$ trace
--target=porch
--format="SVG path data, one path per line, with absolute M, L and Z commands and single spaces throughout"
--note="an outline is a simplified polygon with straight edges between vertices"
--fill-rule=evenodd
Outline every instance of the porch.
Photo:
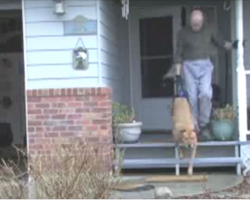
M 104 77 L 103 81 L 113 89 L 113 100 L 126 103 L 131 103 L 134 107 L 136 111 L 138 120 L 143 122 L 143 132 L 139 142 L 135 144 L 120 144 L 116 145 L 116 149 L 126 149 L 123 166 L 124 169 L 160 168 L 174 168 L 176 175 L 180 175 L 180 168 L 187 167 L 187 160 L 179 160 L 177 149 L 172 141 L 172 134 L 168 131 L 172 129 L 171 116 L 171 107 L 173 92 L 173 83 L 170 79 L 164 88 L 161 81 L 164 74 L 170 69 L 175 49 L 177 31 L 188 22 L 189 11 L 195 6 L 199 6 L 205 13 L 209 22 L 223 35 L 226 40 L 232 41 L 236 39 L 242 40 L 243 36 L 243 15 L 242 10 L 250 6 L 246 1 L 239 1 L 181 1 L 141 1 L 131 0 L 129 6 L 129 16 L 128 20 L 123 19 L 119 21 L 118 31 L 122 29 L 117 40 L 121 53 L 120 58 L 122 59 L 121 68 L 121 74 L 117 71 L 112 71 L 122 79 L 110 77 L 108 82 Z M 248 159 L 246 157 L 249 145 L 247 141 L 246 112 L 247 108 L 246 103 L 247 97 L 242 88 L 247 88 L 245 80 L 247 72 L 237 74 L 236 68 L 240 69 L 245 66 L 242 62 L 243 54 L 243 49 L 240 47 L 237 52 L 226 53 L 225 51 L 217 51 L 212 59 L 215 69 L 213 83 L 219 85 L 222 91 L 220 103 L 225 104 L 229 103 L 235 106 L 239 105 L 239 125 L 240 134 L 236 134 L 235 141 L 225 142 L 209 142 L 199 143 L 198 148 L 198 155 L 194 162 L 194 167 L 235 167 L 237 174 L 241 174 L 242 162 Z M 102 52 L 110 52 L 114 53 L 114 49 L 106 43 L 101 48 Z M 111 75 L 110 70 L 103 63 L 103 73 Z M 104 60 L 112 61 L 107 54 L 103 54 Z M 100 32 L 101 39 L 105 40 L 104 33 Z M 107 23 L 104 19 L 101 11 L 101 21 Z M 248 17 L 245 13 L 244 18 Z M 240 75 L 240 79 L 236 78 Z

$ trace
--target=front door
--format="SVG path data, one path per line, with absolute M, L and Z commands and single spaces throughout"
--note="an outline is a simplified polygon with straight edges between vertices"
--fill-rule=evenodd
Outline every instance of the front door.
M 130 33 L 131 60 L 132 96 L 133 104 L 137 113 L 139 120 L 143 122 L 143 130 L 168 130 L 172 129 L 171 112 L 171 107 L 174 90 L 174 85 L 173 80 L 167 80 L 164 87 L 162 80 L 163 75 L 172 67 L 174 52 L 175 52 L 176 36 L 181 24 L 180 9 L 177 7 L 162 7 L 131 10 Z

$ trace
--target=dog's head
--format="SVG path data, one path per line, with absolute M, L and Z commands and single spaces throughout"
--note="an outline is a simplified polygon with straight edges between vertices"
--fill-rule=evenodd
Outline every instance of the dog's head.
M 196 133 L 192 130 L 186 130 L 184 131 L 183 132 L 183 137 L 182 139 L 184 144 L 191 146 L 192 146 L 197 143 L 197 137 Z

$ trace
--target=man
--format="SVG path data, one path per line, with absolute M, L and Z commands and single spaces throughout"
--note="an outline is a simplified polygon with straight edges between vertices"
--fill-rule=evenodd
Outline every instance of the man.
M 195 124 L 196 131 L 201 134 L 201 139 L 207 139 L 210 137 L 210 133 L 209 124 L 212 106 L 211 100 L 212 98 L 212 81 L 213 65 L 209 58 L 213 55 L 214 50 L 213 46 L 224 48 L 228 50 L 235 46 L 230 43 L 225 41 L 218 36 L 212 28 L 207 26 L 205 22 L 203 13 L 197 9 L 191 13 L 190 26 L 185 27 L 178 33 L 177 50 L 175 60 L 176 71 L 177 75 L 183 74 L 182 75 L 186 89 L 188 94 L 188 98 L 192 108 Z

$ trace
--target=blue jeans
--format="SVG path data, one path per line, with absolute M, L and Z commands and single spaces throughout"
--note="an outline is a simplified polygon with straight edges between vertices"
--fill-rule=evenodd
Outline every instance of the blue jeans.
M 198 132 L 201 126 L 202 127 L 206 126 L 209 122 L 212 108 L 212 81 L 213 65 L 209 59 L 203 59 L 205 60 L 183 61 L 182 74 L 184 82 L 188 95 L 189 101 L 191 105 L 193 113 L 195 127 Z

